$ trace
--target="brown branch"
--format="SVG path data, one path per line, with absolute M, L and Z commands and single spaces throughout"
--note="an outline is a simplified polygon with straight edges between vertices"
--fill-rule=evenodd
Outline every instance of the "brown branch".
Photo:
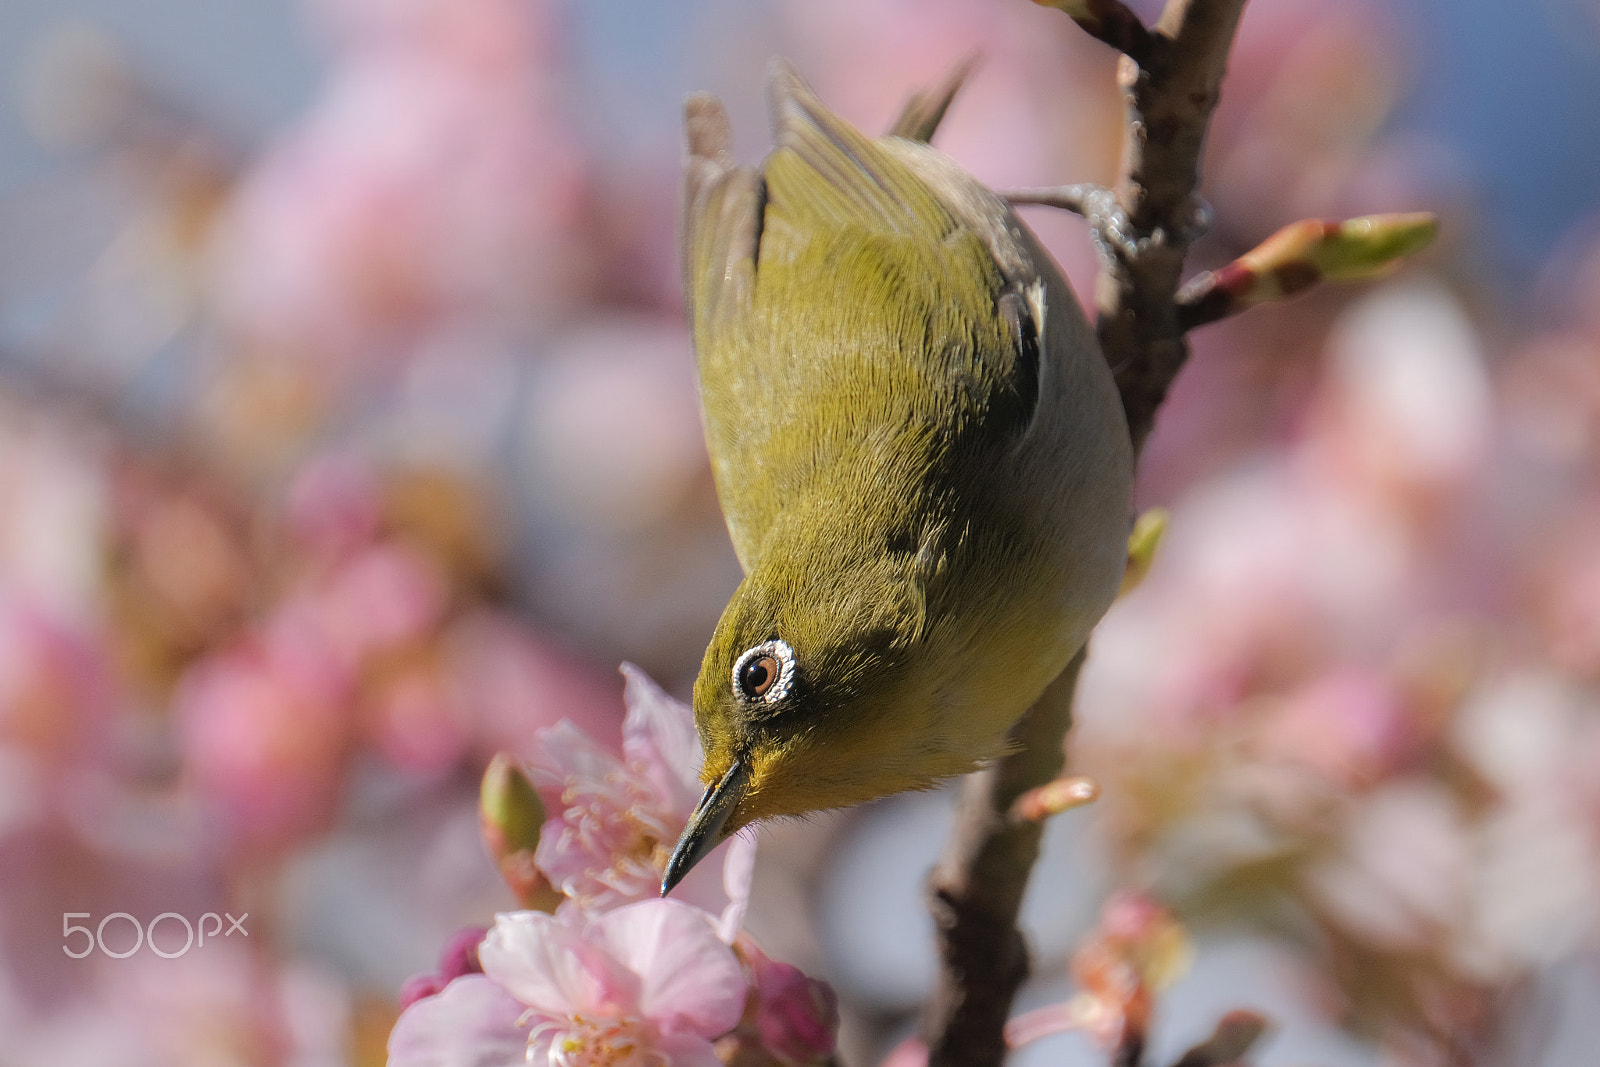
M 1209 120 L 1217 101 L 1229 49 L 1245 0 L 1170 0 L 1156 27 L 1157 46 L 1143 67 L 1123 58 L 1118 75 L 1127 110 L 1127 134 L 1116 192 L 1116 223 L 1101 230 L 1112 235 L 1113 264 L 1104 270 L 1097 286 L 1098 332 L 1105 356 L 1115 369 L 1135 448 L 1140 450 L 1153 425 L 1155 413 L 1188 353 L 1176 300 L 1184 259 L 1204 213 L 1196 197 L 1200 157 Z
M 1055 779 L 1064 764 L 1062 740 L 1070 724 L 1072 698 L 1085 653 L 1081 651 L 1011 732 L 1017 751 L 988 768 L 968 776 L 962 785 L 953 834 L 930 881 L 930 906 L 938 931 L 942 966 L 926 1022 L 930 1067 L 994 1067 L 1002 1062 L 1005 1049 L 1003 1029 L 1015 993 L 1028 973 L 1027 949 L 1015 921 L 1039 847 L 1043 823 L 1008 819 L 1012 804 L 1028 790 Z
M 1128 41 L 1109 41 L 1124 51 L 1118 73 L 1127 106 L 1127 137 L 1113 206 L 1090 215 L 1106 262 L 1097 289 L 1099 339 L 1117 377 L 1136 453 L 1149 435 L 1154 415 L 1188 353 L 1176 298 L 1185 255 L 1202 212 L 1195 195 L 1201 149 L 1244 0 L 1170 0 L 1152 34 L 1116 0 L 1053 1 L 1099 39 L 1107 40 L 1112 20 L 1139 26 Z M 1064 746 L 1083 650 L 1012 730 L 1017 752 L 964 781 L 956 811 L 956 826 L 930 882 L 930 906 L 937 925 L 941 967 L 925 1026 L 931 1067 L 998 1067 L 1005 1054 L 1003 1030 L 1016 991 L 1028 974 L 1027 948 L 1015 922 L 1039 846 L 1041 823 L 1008 820 L 1007 814 L 1018 797 L 1057 778 L 1064 764 Z
M 1233 1011 L 1224 1016 L 1218 1023 L 1211 1037 L 1188 1051 L 1175 1063 L 1173 1067 L 1236 1067 L 1251 1048 L 1267 1030 L 1266 1020 L 1258 1014 L 1248 1011 Z
M 1137 63 L 1144 63 L 1155 46 L 1154 37 L 1134 12 L 1119 0 L 1034 0 L 1041 5 L 1053 7 L 1066 12 L 1085 32 L 1132 58 Z

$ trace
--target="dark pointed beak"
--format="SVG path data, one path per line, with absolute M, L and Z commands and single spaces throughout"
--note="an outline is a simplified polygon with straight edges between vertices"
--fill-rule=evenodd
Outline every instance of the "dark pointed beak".
M 661 896 L 666 897 L 695 865 L 726 838 L 723 829 L 729 816 L 747 791 L 750 776 L 748 762 L 736 758 L 724 776 L 705 792 L 693 813 L 668 862 L 662 883 Z

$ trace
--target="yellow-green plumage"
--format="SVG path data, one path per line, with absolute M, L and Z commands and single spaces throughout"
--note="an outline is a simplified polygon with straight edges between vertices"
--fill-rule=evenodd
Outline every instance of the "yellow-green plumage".
M 1005 732 L 1072 657 L 1115 594 L 1124 561 L 1132 459 L 1120 403 L 1093 336 L 1058 270 L 1007 206 L 926 145 L 895 137 L 871 141 L 825 110 L 790 67 L 777 65 L 769 89 L 776 147 L 758 171 L 730 160 L 726 117 L 711 97 L 691 99 L 684 239 L 685 265 L 710 457 L 730 533 L 746 574 L 713 635 L 694 694 L 708 783 L 728 783 L 681 847 L 680 859 L 754 819 L 840 806 L 931 784 L 1003 751 Z M 781 702 L 751 700 L 730 673 L 744 651 L 774 638 L 793 650 L 794 688 Z

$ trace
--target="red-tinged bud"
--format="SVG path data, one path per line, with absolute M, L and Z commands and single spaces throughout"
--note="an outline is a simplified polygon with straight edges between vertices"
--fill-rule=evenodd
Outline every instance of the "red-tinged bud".
M 1096 800 L 1101 793 L 1098 783 L 1087 777 L 1076 776 L 1060 778 L 1026 792 L 1013 803 L 1008 817 L 1015 822 L 1037 822 Z
M 1249 303 L 1294 293 L 1319 280 L 1338 281 L 1360 280 L 1380 274 L 1407 256 L 1414 254 L 1431 242 L 1438 232 L 1438 217 L 1426 212 L 1364 216 L 1343 221 L 1307 219 L 1285 226 L 1235 262 L 1256 276 Z
M 790 1067 L 818 1064 L 830 1058 L 835 1050 L 839 1019 L 836 996 L 828 983 L 809 977 L 794 966 L 772 960 L 746 935 L 741 934 L 734 947 L 744 961 L 752 990 L 742 1023 L 719 1049 L 725 1062 L 741 1067 L 775 1063 Z
M 1356 281 L 1378 276 L 1427 246 L 1438 233 L 1438 218 L 1429 212 L 1368 215 L 1346 220 L 1304 219 L 1284 227 L 1230 264 L 1198 276 L 1185 285 L 1178 297 L 1186 329 L 1236 314 L 1252 306 L 1290 296 L 1323 281 Z
M 839 1020 L 836 995 L 827 983 L 809 977 L 792 965 L 765 960 L 755 966 L 756 996 L 756 1027 L 763 1046 L 781 1062 L 791 1067 L 818 1062 L 833 1054 Z
M 440 954 L 438 969 L 435 973 L 414 975 L 402 985 L 399 995 L 399 1006 L 402 1011 L 420 999 L 437 994 L 454 979 L 467 974 L 482 973 L 483 969 L 478 956 L 478 948 L 488 932 L 485 927 L 468 927 L 459 931 L 449 939 Z

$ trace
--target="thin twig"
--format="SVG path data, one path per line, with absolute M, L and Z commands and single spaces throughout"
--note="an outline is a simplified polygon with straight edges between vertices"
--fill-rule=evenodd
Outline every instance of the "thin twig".
M 1111 1062 L 1113 1067 L 1140 1067 L 1146 1046 L 1146 1034 L 1142 1028 L 1128 1027 L 1113 1054 Z
M 999 193 L 1000 197 L 1011 205 L 1042 205 L 1069 211 L 1084 216 L 1089 216 L 1099 209 L 1097 199 L 1111 195 L 1111 191 L 1105 187 L 1089 183 L 1076 183 L 1063 186 L 1009 190 Z
M 1213 1033 L 1205 1042 L 1190 1049 L 1175 1063 L 1173 1067 L 1230 1067 L 1239 1063 L 1251 1048 L 1267 1030 L 1267 1021 L 1261 1016 L 1251 1011 L 1233 1011 L 1224 1016 L 1217 1024 Z

